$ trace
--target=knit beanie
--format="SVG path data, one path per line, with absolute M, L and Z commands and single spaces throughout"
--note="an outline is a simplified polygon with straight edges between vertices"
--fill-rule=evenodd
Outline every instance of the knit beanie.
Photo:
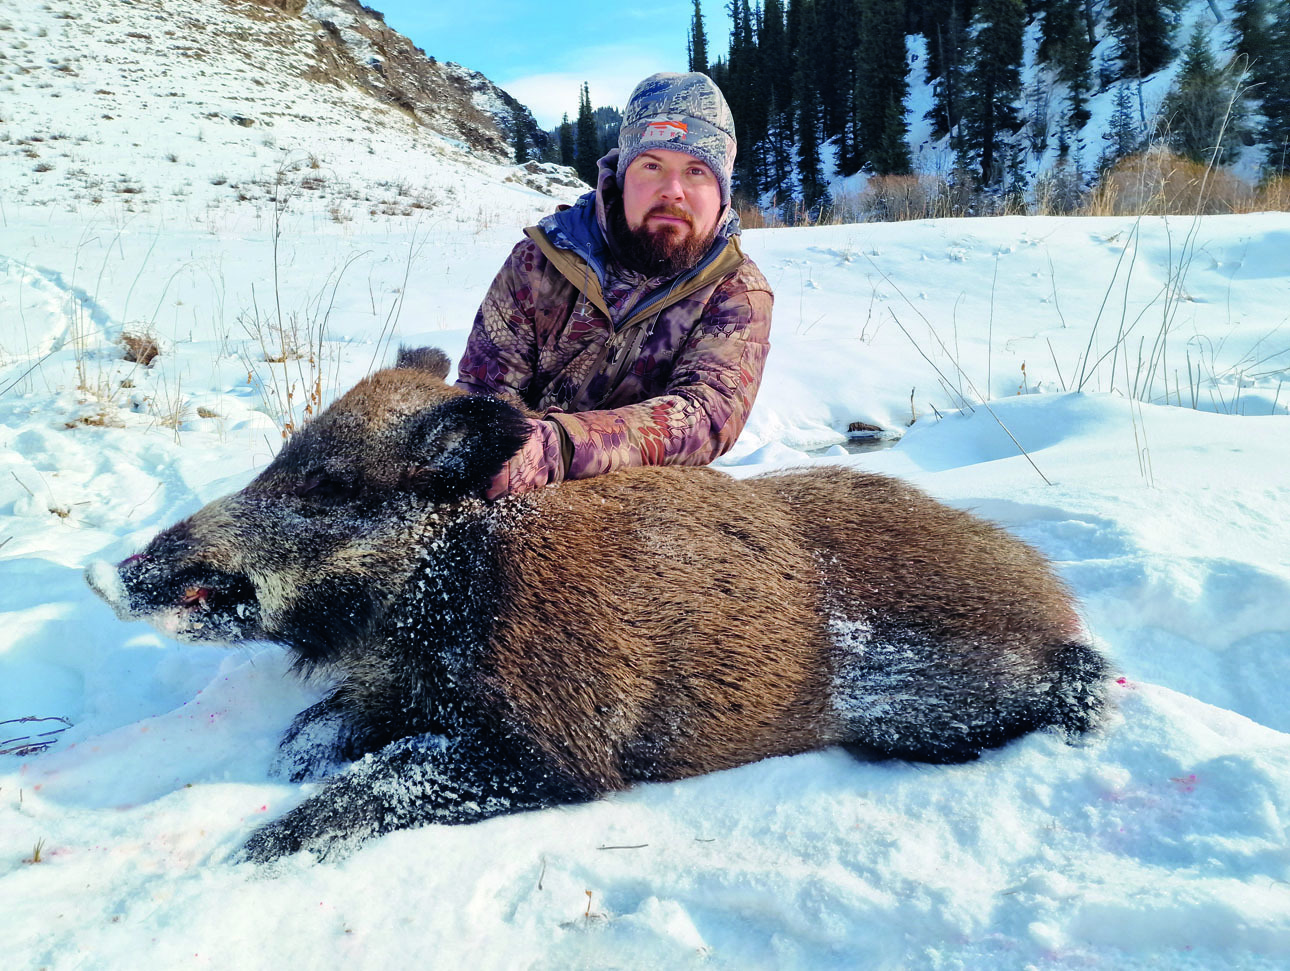
M 722 206 L 730 202 L 730 185 L 736 152 L 735 128 L 729 108 L 720 90 L 710 78 L 700 73 L 657 73 L 640 82 L 633 91 L 625 109 L 619 136 L 618 183 L 621 189 L 627 168 L 636 157 L 652 148 L 684 152 L 705 163 L 719 180 Z

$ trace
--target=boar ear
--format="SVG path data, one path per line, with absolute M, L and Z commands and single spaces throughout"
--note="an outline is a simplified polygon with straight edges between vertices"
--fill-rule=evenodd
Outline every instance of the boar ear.
M 450 367 L 450 360 L 442 350 L 433 347 L 411 348 L 404 346 L 400 346 L 397 357 L 395 367 L 422 370 L 442 380 L 446 380 Z
M 417 493 L 439 499 L 454 498 L 482 490 L 526 441 L 531 431 L 527 420 L 519 410 L 495 397 L 483 395 L 460 395 L 415 416 L 410 445 L 414 465 L 409 484 Z

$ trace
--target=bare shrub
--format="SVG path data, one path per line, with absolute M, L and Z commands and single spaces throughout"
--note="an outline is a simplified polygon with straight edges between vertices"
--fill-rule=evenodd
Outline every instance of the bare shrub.
M 765 214 L 757 205 L 741 200 L 736 200 L 735 205 L 742 229 L 759 229 L 766 228 L 769 224 Z
M 1250 211 L 1254 195 L 1252 187 L 1227 171 L 1192 161 L 1163 148 L 1159 147 L 1122 159 L 1104 174 L 1090 200 L 1086 215 L 1147 215 L 1220 214 Z

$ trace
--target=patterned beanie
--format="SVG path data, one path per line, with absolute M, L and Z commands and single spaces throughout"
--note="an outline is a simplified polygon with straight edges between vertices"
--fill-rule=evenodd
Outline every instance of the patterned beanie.
M 722 206 L 729 204 L 731 178 L 736 152 L 735 127 L 729 108 L 720 90 L 710 78 L 700 73 L 657 73 L 640 82 L 633 91 L 626 107 L 619 136 L 618 185 L 622 187 L 626 170 L 634 159 L 651 148 L 684 152 L 704 163 L 715 173 L 720 185 Z

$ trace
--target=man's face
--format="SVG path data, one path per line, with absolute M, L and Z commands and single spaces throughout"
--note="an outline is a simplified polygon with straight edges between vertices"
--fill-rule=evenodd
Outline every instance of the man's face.
M 634 232 L 644 231 L 659 241 L 669 240 L 672 249 L 711 239 L 722 210 L 720 185 L 715 174 L 707 165 L 687 153 L 663 149 L 651 149 L 639 155 L 631 163 L 624 174 L 623 207 L 628 228 Z

